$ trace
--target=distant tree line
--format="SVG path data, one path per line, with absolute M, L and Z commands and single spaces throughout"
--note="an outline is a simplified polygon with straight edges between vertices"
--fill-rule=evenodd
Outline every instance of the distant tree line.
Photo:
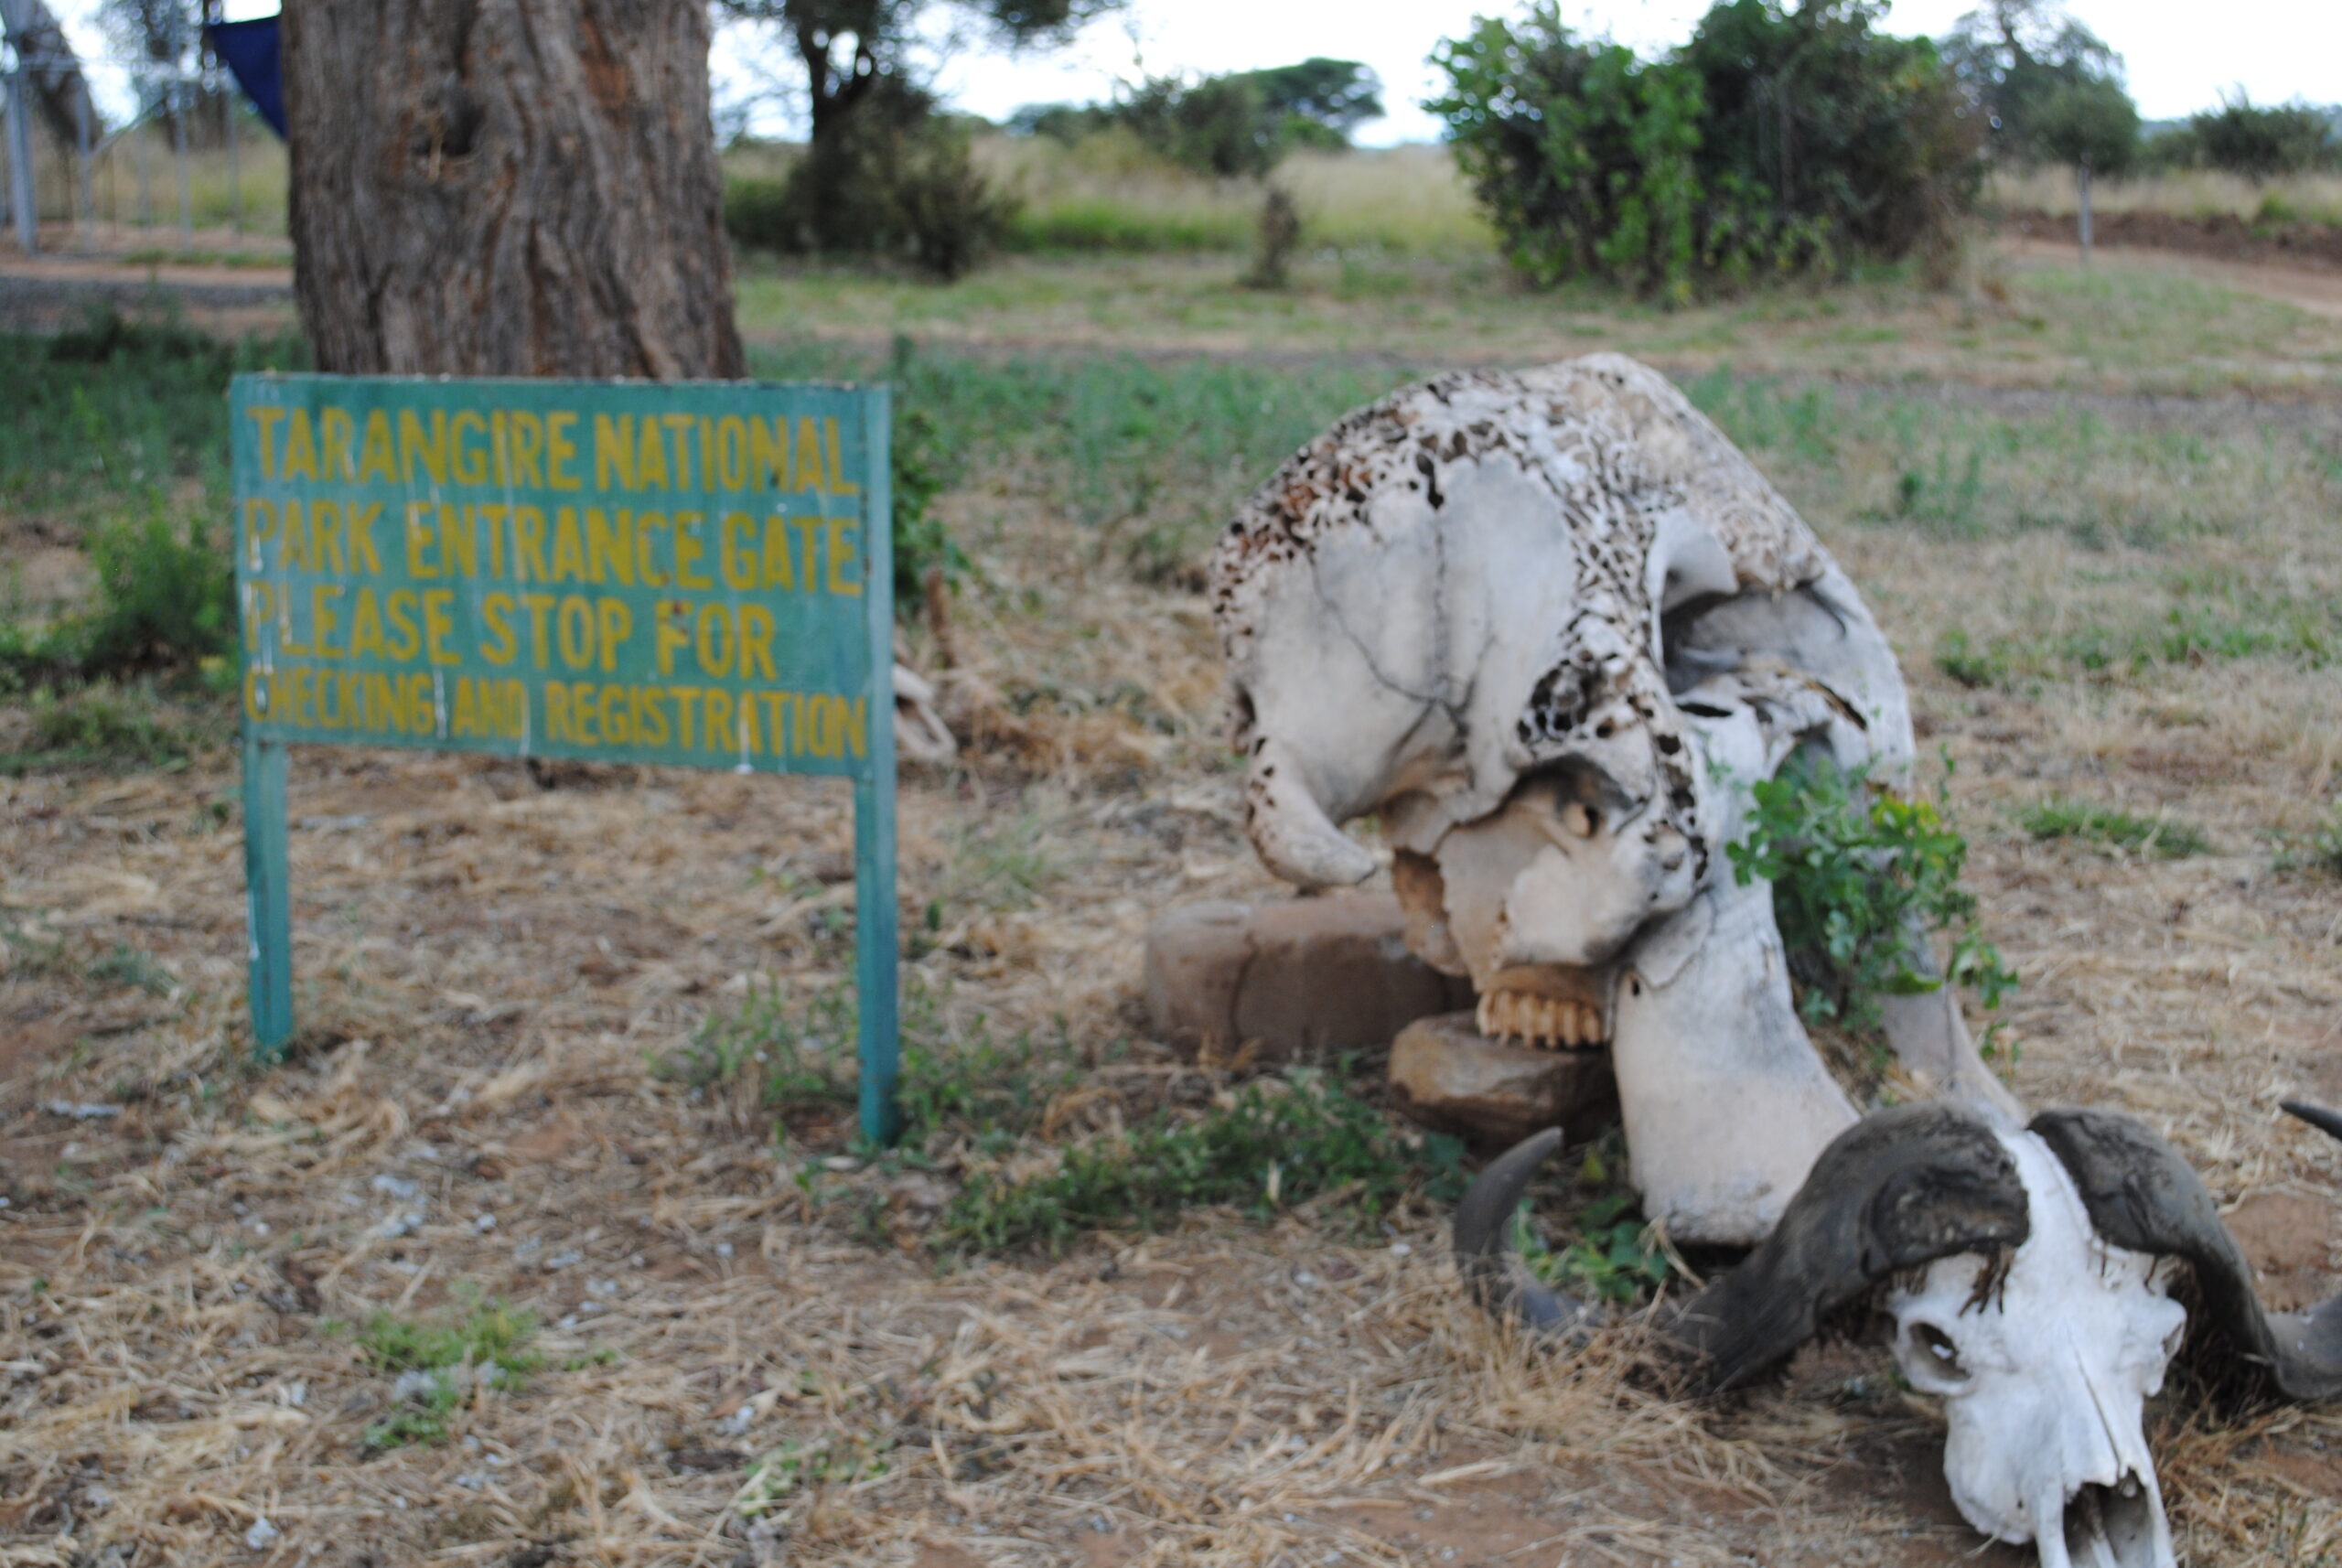
M 1434 52 L 1447 87 L 1430 102 L 1516 267 L 1537 282 L 1593 275 L 1668 300 L 1742 287 L 1771 276 L 1842 274 L 1863 260 L 1944 259 L 1990 166 L 2064 166 L 2077 177 L 2086 245 L 2092 178 L 2186 166 L 2229 170 L 2254 179 L 2342 166 L 2342 135 L 2326 110 L 2255 105 L 2241 95 L 2151 137 L 2122 82 L 2121 58 L 2054 0 L 1988 0 L 1940 40 L 1895 37 L 1879 27 L 1886 6 L 1869 0 L 1719 0 L 1683 46 L 1653 58 L 1567 27 L 1554 0 L 1537 0 L 1514 20 L 1485 18 Z
M 1120 130 L 1165 158 L 1203 175 L 1226 178 L 1265 177 L 1287 153 L 1298 147 L 1346 148 L 1358 125 L 1383 115 L 1380 82 L 1374 71 L 1358 61 L 1315 57 L 1290 66 L 1189 79 L 1176 77 L 1151 78 L 1108 103 L 1032 105 L 1015 112 L 1005 124 L 1011 133 L 1037 135 L 1069 144 Z

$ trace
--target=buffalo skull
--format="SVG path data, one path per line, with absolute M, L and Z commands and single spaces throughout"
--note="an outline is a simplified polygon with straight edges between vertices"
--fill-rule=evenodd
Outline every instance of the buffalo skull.
M 1896 1358 L 1914 1388 L 1944 1399 L 1949 1425 L 1945 1466 L 1955 1505 L 1977 1530 L 2007 1541 L 2036 1543 L 2044 1568 L 2173 1568 L 2175 1557 L 2142 1415 L 2181 1343 L 2187 1315 L 2168 1291 L 2188 1273 L 2215 1343 L 2283 1398 L 2313 1402 L 2342 1395 L 2342 1295 L 2304 1313 L 2268 1313 L 2257 1298 L 2251 1268 L 2193 1169 L 2140 1121 L 2086 1109 L 2046 1112 L 2021 1132 L 1948 1101 L 1877 1112 L 1825 1148 L 1773 1231 L 1732 1272 L 1658 1317 L 1664 1337 L 1713 1391 L 1743 1385 L 1778 1366 L 1831 1321 L 1854 1327 L 1872 1310 L 1889 1323 Z M 1529 1275 L 1509 1251 L 1512 1218 L 1537 1167 L 1561 1145 L 1558 1130 L 1531 1138 L 1488 1165 L 1458 1208 L 1454 1236 L 1459 1265 L 1482 1305 L 1550 1333 L 1580 1322 L 1585 1309 Z M 2342 1117 L 2290 1102 L 2286 1109 L 2342 1138 Z

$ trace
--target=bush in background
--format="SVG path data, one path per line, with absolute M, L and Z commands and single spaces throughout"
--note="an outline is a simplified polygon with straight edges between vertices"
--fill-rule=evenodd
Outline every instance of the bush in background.
M 2257 106 L 2241 91 L 2217 110 L 2192 116 L 2185 132 L 2187 151 L 2197 165 L 2241 175 L 2257 182 L 2272 177 L 2342 167 L 2342 140 L 2337 139 L 2334 124 L 2324 112 L 2303 105 Z
M 1146 79 L 1125 96 L 1109 104 L 1034 104 L 1016 111 L 1005 124 L 1013 134 L 1045 136 L 1069 145 L 1125 131 L 1147 150 L 1190 172 L 1218 178 L 1262 178 L 1295 148 L 1345 149 L 1357 125 L 1382 114 L 1378 77 L 1361 62 L 1315 57 L 1293 65 L 1188 80 L 1173 76 Z
M 1449 138 L 1517 268 L 1542 284 L 1592 274 L 1670 301 L 1806 271 L 1842 272 L 1858 259 L 1950 253 L 1955 225 L 1980 185 L 1979 128 L 1932 43 L 1875 32 L 1872 9 L 1853 0 L 1823 0 L 1790 12 L 1778 0 L 1730 0 L 1711 9 L 1686 47 L 1657 60 L 1572 33 L 1552 4 L 1537 5 L 1519 22 L 1483 18 L 1467 37 L 1441 43 L 1433 59 L 1448 78 L 1448 91 L 1426 106 L 1447 122 Z
M 1015 200 L 993 188 L 971 160 L 971 134 L 965 122 L 938 113 L 932 95 L 909 81 L 890 76 L 865 96 L 854 116 L 835 134 L 814 143 L 783 177 L 739 177 L 727 182 L 724 214 L 728 232 L 744 246 L 788 254 L 851 254 L 892 257 L 924 274 L 946 281 L 964 275 L 998 245 L 1016 210 Z

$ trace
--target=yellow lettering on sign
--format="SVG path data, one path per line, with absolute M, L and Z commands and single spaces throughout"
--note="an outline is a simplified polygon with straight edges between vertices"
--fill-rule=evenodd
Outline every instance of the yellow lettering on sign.
M 775 415 L 768 421 L 758 419 L 748 424 L 748 487 L 783 491 L 792 487 L 786 417 Z
M 439 548 L 439 570 L 434 575 L 452 578 L 470 578 L 478 575 L 477 525 L 480 517 L 474 506 L 441 503 L 437 514 L 437 538 Z
M 354 482 L 357 477 L 353 447 L 356 431 L 354 422 L 346 409 L 328 404 L 319 412 L 318 428 L 325 478 Z
M 648 586 L 658 587 L 666 585 L 669 578 L 653 568 L 651 533 L 669 528 L 668 521 L 663 514 L 654 511 L 637 513 L 634 520 L 636 533 L 635 547 L 638 571 L 641 583 Z
M 279 564 L 281 569 L 306 571 L 314 569 L 310 550 L 311 536 L 302 501 L 289 498 L 283 506 L 284 538 L 279 553 Z
M 511 442 L 511 482 L 535 489 L 544 489 L 541 461 L 544 442 L 544 433 L 541 419 L 534 412 L 516 409 L 510 413 Z
M 663 676 L 674 673 L 674 653 L 691 645 L 692 634 L 685 622 L 690 609 L 689 603 L 679 601 L 663 601 L 659 604 L 654 637 L 654 646 L 658 672 Z
M 750 603 L 739 607 L 737 618 L 738 663 L 742 679 L 778 679 L 771 646 L 775 628 L 773 614 L 765 605 Z
M 306 410 L 295 407 L 289 413 L 282 474 L 285 478 L 306 478 L 314 481 L 319 478 L 311 421 Z
M 665 444 L 661 438 L 661 427 L 655 420 L 646 416 L 640 426 L 637 467 L 640 489 L 668 489 L 671 488 Z
M 602 509 L 588 507 L 585 512 L 586 576 L 589 581 L 597 585 L 612 579 L 624 585 L 634 585 L 636 559 L 632 544 L 633 521 L 630 510 L 618 510 L 615 525 Z
M 796 576 L 792 566 L 788 521 L 785 517 L 776 514 L 766 519 L 763 539 L 761 587 L 792 589 L 796 586 Z
M 860 494 L 859 485 L 844 479 L 842 470 L 842 447 L 836 418 L 825 419 L 829 484 L 829 493 L 839 496 L 852 496 Z
M 404 521 L 405 554 L 408 576 L 417 580 L 433 580 L 439 575 L 435 561 L 426 560 L 426 554 L 435 542 L 435 536 L 428 516 L 439 510 L 431 501 L 409 501 Z
M 489 479 L 489 454 L 486 438 L 487 424 L 477 411 L 460 408 L 453 415 L 450 424 L 454 455 L 453 468 L 456 481 L 465 484 L 483 484 Z M 467 434 L 477 438 L 476 442 L 467 442 Z
M 360 482 L 394 482 L 398 478 L 389 414 L 386 410 L 373 409 L 367 413 L 357 476 Z
M 417 594 L 414 590 L 398 589 L 384 596 L 383 611 L 394 635 L 388 655 L 395 661 L 403 662 L 413 660 L 421 650 L 422 643 L 415 618 L 420 607 Z
M 546 448 L 545 474 L 548 488 L 564 491 L 576 491 L 583 488 L 581 479 L 571 467 L 576 456 L 576 444 L 573 432 L 579 417 L 574 410 L 550 412 L 545 417 Z
M 257 405 L 245 410 L 254 424 L 263 478 L 277 478 L 276 456 L 274 438 L 275 426 L 285 419 L 286 412 L 284 408 Z
M 758 564 L 754 541 L 755 521 L 747 512 L 735 511 L 724 514 L 721 530 L 720 574 L 726 586 L 736 591 L 753 591 L 758 584 Z
M 694 573 L 693 568 L 705 555 L 705 546 L 698 532 L 698 527 L 704 520 L 702 513 L 679 511 L 674 516 L 673 540 L 675 558 L 675 581 L 678 586 L 698 589 L 712 589 L 715 584 L 702 571 Z
M 631 634 L 633 623 L 632 611 L 623 600 L 606 596 L 596 600 L 596 633 L 600 668 L 605 673 L 615 671 L 618 652 Z
M 863 591 L 859 575 L 849 578 L 844 572 L 856 559 L 856 544 L 853 536 L 857 525 L 851 518 L 827 518 L 827 587 L 832 595 L 858 596 Z
M 800 417 L 797 423 L 794 444 L 795 460 L 794 489 L 800 492 L 809 490 L 819 491 L 824 488 L 824 477 L 814 423 L 811 417 Z
M 315 499 L 309 507 L 310 558 L 316 570 L 347 575 L 348 567 L 342 545 L 342 515 L 339 504 L 330 499 Z
M 521 604 L 528 611 L 531 622 L 532 668 L 542 671 L 547 668 L 547 637 L 548 618 L 554 602 L 553 596 L 543 594 L 524 594 L 520 596 Z
M 563 506 L 555 511 L 552 580 L 555 582 L 582 582 L 587 580 L 587 567 L 583 539 L 575 507 Z
M 688 435 L 693 417 L 686 413 L 670 413 L 660 417 L 673 437 L 674 488 L 686 490 L 693 489 L 690 445 Z
M 373 588 L 361 586 L 357 591 L 352 603 L 349 653 L 353 660 L 371 656 L 381 658 L 389 657 L 379 603 Z
M 484 596 L 480 602 L 481 618 L 488 634 L 480 648 L 481 656 L 490 663 L 504 666 L 510 664 L 519 651 L 510 619 L 515 605 L 512 595 L 497 591 Z
M 344 656 L 344 650 L 331 643 L 330 639 L 339 624 L 338 615 L 332 607 L 343 595 L 342 587 L 336 585 L 313 585 L 311 591 L 311 641 L 317 656 L 327 659 L 338 659 Z
M 431 663 L 438 665 L 454 665 L 461 662 L 460 653 L 446 646 L 446 639 L 453 634 L 454 625 L 451 612 L 454 597 L 452 589 L 424 590 L 421 595 L 428 659 Z
M 427 436 L 415 409 L 400 409 L 398 424 L 403 481 L 411 488 L 415 484 L 415 469 L 418 463 L 433 481 L 444 484 L 447 479 L 447 421 L 446 409 L 431 409 L 429 433 Z
M 353 503 L 344 510 L 352 571 L 379 575 L 384 571 L 374 542 L 371 531 L 381 511 L 381 502 Z
M 597 413 L 594 417 L 595 485 L 599 489 L 618 489 L 630 490 L 638 489 L 633 416 L 629 414 L 612 415 Z
M 568 688 L 564 682 L 548 681 L 543 687 L 545 701 L 545 737 L 548 742 L 575 743 L 570 716 Z
M 749 435 L 746 422 L 737 414 L 725 414 L 716 424 L 716 463 L 722 484 L 726 490 L 737 491 L 747 488 L 749 480 Z
M 553 575 L 546 564 L 544 552 L 544 518 L 540 509 L 520 505 L 512 510 L 514 578 L 518 581 L 551 581 Z

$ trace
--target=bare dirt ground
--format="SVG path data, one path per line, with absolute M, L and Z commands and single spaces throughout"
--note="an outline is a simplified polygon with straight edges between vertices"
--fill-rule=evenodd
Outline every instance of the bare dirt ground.
M 1939 1414 L 1861 1346 L 1809 1351 L 1783 1381 L 1718 1408 L 1677 1402 L 1639 1374 L 1630 1329 L 1571 1359 L 1511 1344 L 1463 1304 L 1429 1208 L 1366 1230 L 1306 1208 L 1267 1225 L 1207 1211 L 1166 1236 L 1089 1239 L 1063 1254 L 943 1263 L 923 1241 L 952 1183 L 992 1157 L 971 1146 L 891 1175 L 841 1155 L 843 1128 L 800 1127 L 785 1141 L 739 1097 L 661 1071 L 705 1018 L 768 986 L 806 1000 L 850 975 L 847 800 L 823 783 L 678 771 L 564 769 L 392 753 L 300 752 L 291 783 L 300 1050 L 274 1072 L 243 1066 L 242 865 L 233 757 L 216 749 L 175 772 L 39 772 L 0 784 L 0 1563 L 732 1564 L 746 1549 L 727 1508 L 749 1461 L 784 1446 L 819 1476 L 793 1509 L 790 1562 L 957 1568 L 1124 1563 L 2020 1564 L 2030 1555 L 1978 1544 L 1943 1491 Z M 2332 663 L 2261 655 L 1967 688 L 1929 662 L 1945 634 L 2033 636 L 2113 613 L 2166 574 L 2232 574 L 2342 595 L 2335 479 L 2307 463 L 2274 482 L 2222 451 L 2204 483 L 2270 497 L 2265 521 L 2143 544 L 2052 530 L 1980 538 L 1809 511 L 1903 650 L 1927 747 L 1945 746 L 1986 926 L 2025 978 L 2007 1014 L 2025 1100 L 2114 1105 L 2147 1116 L 2195 1161 L 2281 1292 L 2330 1292 L 2342 1270 L 2342 1150 L 2277 1113 L 2288 1094 L 2342 1101 L 2342 880 L 2281 862 L 2337 793 L 2342 721 Z M 956 641 L 991 690 L 1047 696 L 994 708 L 964 766 L 906 778 L 903 910 L 917 991 L 942 1035 L 1061 1038 L 1090 1069 L 1052 1114 L 1068 1137 L 1225 1087 L 1147 1041 L 1136 1001 L 1144 921 L 1182 898 L 1280 896 L 1249 855 L 1218 718 L 1219 659 L 1200 597 L 1132 582 L 1094 538 L 1002 474 L 984 474 L 944 502 L 988 580 L 962 603 Z M 2342 1558 L 2342 1412 L 2223 1405 L 2182 1389 L 2156 1407 L 2151 1434 L 2186 1561 L 2201 1568 Z M 424 1321 L 484 1294 L 533 1312 L 542 1362 L 519 1387 L 473 1387 L 445 1441 L 372 1451 L 363 1438 L 399 1402 L 352 1332 L 379 1313 Z M 2015 813 L 2049 796 L 2082 796 L 2199 826 L 2211 850 L 2179 860 L 2029 836 Z M 2098 472 L 2113 506 L 2150 511 L 2152 481 Z M 2282 439 L 2326 440 L 2309 412 Z
M 2113 241 L 2100 242 L 2098 264 L 2162 270 L 2290 306 L 2326 318 L 2342 318 L 2342 266 L 2201 254 Z M 2000 238 L 1997 244 L 2009 257 L 2049 263 L 2077 262 L 2079 252 L 2075 242 L 2010 233 Z

